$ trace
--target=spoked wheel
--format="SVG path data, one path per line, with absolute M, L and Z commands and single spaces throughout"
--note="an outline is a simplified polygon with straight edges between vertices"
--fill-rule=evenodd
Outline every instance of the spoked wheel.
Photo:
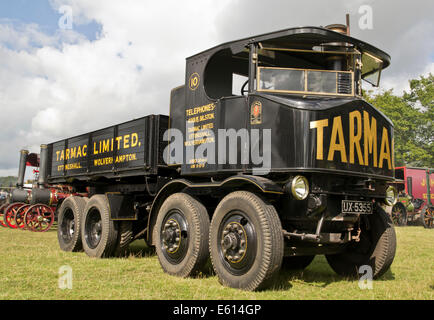
M 210 253 L 213 266 L 221 284 L 234 288 L 249 290 L 255 290 L 264 288 L 271 284 L 273 278 L 279 272 L 282 262 L 284 243 L 282 229 L 278 215 L 274 207 L 263 200 L 258 196 L 250 192 L 244 191 L 236 191 L 223 198 L 216 209 L 210 225 Z
M 54 222 L 54 212 L 52 208 L 46 205 L 41 204 L 37 204 L 29 207 L 26 211 L 24 215 L 24 219 L 25 227 L 31 231 L 40 232 L 44 232 L 48 231 Z
M 392 214 L 392 220 L 394 224 L 395 225 L 399 226 L 403 226 L 407 224 L 407 214 L 406 209 L 402 203 L 398 202 L 393 206 L 391 216 Z
M 6 223 L 4 221 L 4 213 L 5 209 L 9 206 L 9 203 L 5 203 L 0 206 L 0 226 L 5 227 L 7 227 Z
M 425 228 L 433 228 L 434 226 L 434 207 L 426 205 L 422 210 L 421 213 L 421 218 L 420 218 L 422 223 Z
M 25 204 L 18 208 L 15 213 L 13 218 L 15 222 L 15 225 L 20 229 L 26 229 L 26 226 L 24 222 L 24 217 L 25 213 L 30 206 L 31 205 Z
M 4 211 L 4 214 L 3 219 L 6 226 L 13 229 L 17 229 L 18 227 L 15 222 L 14 217 L 17 210 L 24 205 L 26 204 L 22 203 L 12 203 L 14 204 L 10 204 Z

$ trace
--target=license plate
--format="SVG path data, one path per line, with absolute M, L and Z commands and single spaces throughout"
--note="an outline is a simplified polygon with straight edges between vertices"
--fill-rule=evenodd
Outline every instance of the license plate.
M 373 212 L 373 202 L 363 201 L 342 200 L 342 213 L 345 214 L 372 214 Z

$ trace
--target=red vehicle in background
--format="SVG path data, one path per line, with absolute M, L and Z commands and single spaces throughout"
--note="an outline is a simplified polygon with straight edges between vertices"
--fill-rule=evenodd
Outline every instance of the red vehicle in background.
M 405 225 L 408 223 L 420 222 L 425 228 L 432 228 L 434 225 L 434 208 L 433 204 L 434 196 L 434 169 L 430 168 L 399 167 L 395 169 L 395 177 L 397 180 L 393 184 L 396 188 L 398 192 L 398 202 L 391 208 L 391 212 L 392 219 L 396 225 Z

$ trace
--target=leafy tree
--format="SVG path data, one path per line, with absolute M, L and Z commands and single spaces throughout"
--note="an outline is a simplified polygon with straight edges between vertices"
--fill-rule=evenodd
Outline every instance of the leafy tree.
M 426 77 L 421 76 L 420 79 L 410 80 L 410 93 L 405 92 L 402 97 L 394 95 L 392 90 L 384 91 L 374 95 L 372 91 L 364 92 L 365 99 L 376 107 L 386 115 L 394 123 L 395 166 L 402 166 L 406 165 L 413 166 L 434 167 L 434 146 L 433 121 L 434 97 L 433 74 Z
M 420 144 L 422 148 L 426 151 L 427 155 L 423 162 L 425 166 L 434 167 L 434 129 L 433 125 L 434 117 L 434 75 L 430 73 L 427 77 L 421 76 L 420 79 L 411 80 L 409 81 L 410 87 L 410 93 L 405 92 L 403 96 L 404 101 L 405 101 L 415 109 L 418 109 L 422 114 L 420 124 L 416 129 L 416 142 Z

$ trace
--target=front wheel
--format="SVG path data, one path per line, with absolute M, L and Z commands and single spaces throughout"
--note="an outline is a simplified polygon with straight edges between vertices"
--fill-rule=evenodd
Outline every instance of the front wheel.
M 361 228 L 360 241 L 349 244 L 344 252 L 336 255 L 326 255 L 326 259 L 331 267 L 337 274 L 348 277 L 355 277 L 359 276 L 359 268 L 366 265 L 372 267 L 372 274 L 374 278 L 378 278 L 388 270 L 394 259 L 396 250 L 396 235 L 393 223 L 385 211 L 377 205 L 376 211 L 372 215 L 364 217 L 367 221 L 361 221 Z
M 236 191 L 223 198 L 216 209 L 210 225 L 210 250 L 211 260 L 215 271 L 223 285 L 250 291 L 262 289 L 268 286 L 279 271 L 282 263 L 284 240 L 280 220 L 274 207 L 270 205 L 253 193 L 245 191 Z

